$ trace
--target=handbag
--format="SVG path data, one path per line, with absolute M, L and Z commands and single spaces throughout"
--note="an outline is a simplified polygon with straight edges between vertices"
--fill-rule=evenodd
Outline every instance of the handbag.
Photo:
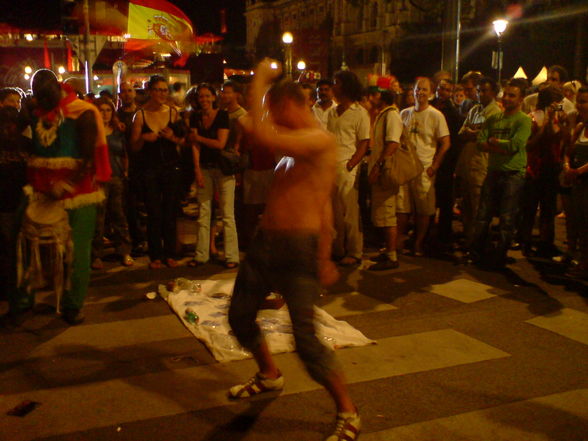
M 222 149 L 218 157 L 218 164 L 221 171 L 225 176 L 235 175 L 237 173 L 241 171 L 241 157 L 236 151 L 232 150 Z
M 385 158 L 380 169 L 380 174 L 379 183 L 382 188 L 387 190 L 397 188 L 401 185 L 403 185 L 416 178 L 425 170 L 416 153 L 416 149 L 410 147 L 405 143 L 401 142 L 396 151 L 391 155 Z M 386 120 L 384 120 L 384 138 L 386 135 Z M 391 109 L 382 113 L 380 117 L 384 117 Z

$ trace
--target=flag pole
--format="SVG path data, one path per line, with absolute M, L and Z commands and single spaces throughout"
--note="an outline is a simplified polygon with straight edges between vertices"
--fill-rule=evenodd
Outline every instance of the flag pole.
M 86 93 L 91 93 L 93 90 L 93 84 L 92 65 L 90 45 L 90 31 L 89 8 L 89 0 L 84 0 L 83 5 L 84 31 L 84 45 L 85 67 L 85 75 Z

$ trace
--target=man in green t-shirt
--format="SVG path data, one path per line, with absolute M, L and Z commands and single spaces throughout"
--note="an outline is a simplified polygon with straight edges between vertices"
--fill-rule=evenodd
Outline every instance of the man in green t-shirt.
M 504 111 L 490 116 L 485 122 L 478 136 L 477 142 L 479 150 L 489 152 L 488 165 L 488 172 L 482 188 L 480 203 L 475 222 L 472 246 L 470 252 L 470 259 L 475 262 L 479 261 L 481 256 L 485 255 L 484 251 L 490 222 L 494 213 L 498 212 L 500 219 L 498 251 L 495 266 L 501 268 L 505 267 L 507 252 L 511 243 L 514 232 L 521 191 L 524 183 L 525 171 L 527 163 L 526 144 L 531 132 L 531 118 L 521 111 L 524 94 L 524 86 L 518 80 L 511 80 L 504 90 L 503 97 Z

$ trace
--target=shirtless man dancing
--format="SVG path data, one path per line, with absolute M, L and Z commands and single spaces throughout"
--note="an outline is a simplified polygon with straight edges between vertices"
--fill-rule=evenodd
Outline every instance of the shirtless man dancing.
M 274 291 L 283 295 L 289 308 L 297 350 L 310 376 L 325 387 L 335 401 L 338 412 L 335 431 L 325 441 L 349 441 L 357 439 L 360 428 L 360 418 L 348 392 L 343 374 L 336 361 L 333 351 L 323 345 L 315 335 L 313 306 L 322 285 L 334 283 L 339 275 L 331 259 L 332 225 L 331 193 L 334 185 L 336 169 L 336 149 L 334 137 L 322 129 L 305 103 L 305 98 L 299 86 L 291 81 L 279 81 L 271 86 L 265 98 L 271 120 L 262 119 L 264 94 L 267 88 L 279 75 L 279 71 L 271 68 L 270 61 L 265 59 L 257 68 L 252 86 L 251 129 L 259 145 L 285 157 L 277 165 L 260 227 L 248 251 L 247 258 L 239 270 L 229 312 L 229 323 L 242 346 L 251 351 L 259 367 L 259 372 L 245 383 L 233 387 L 228 391 L 231 398 L 244 398 L 264 392 L 282 390 L 284 380 L 272 357 L 268 346 L 255 320 L 260 306 L 269 292 Z

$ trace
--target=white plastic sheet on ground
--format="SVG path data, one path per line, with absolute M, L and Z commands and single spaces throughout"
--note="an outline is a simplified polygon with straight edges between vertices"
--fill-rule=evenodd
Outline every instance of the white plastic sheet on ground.
M 190 332 L 205 344 L 217 361 L 223 362 L 251 358 L 251 353 L 242 348 L 232 334 L 228 321 L 228 309 L 235 279 L 228 280 L 184 280 L 178 285 L 181 289 L 168 293 L 162 285 L 160 290 L 170 306 Z M 346 322 L 337 320 L 321 309 L 315 306 L 315 326 L 317 335 L 325 345 L 335 349 L 348 347 L 376 344 Z M 290 318 L 286 305 L 279 310 L 261 310 L 258 314 L 258 322 L 272 353 L 293 352 L 295 348 Z M 198 314 L 198 321 L 193 324 L 186 320 L 186 311 L 189 307 Z M 193 287 L 200 284 L 200 292 Z

